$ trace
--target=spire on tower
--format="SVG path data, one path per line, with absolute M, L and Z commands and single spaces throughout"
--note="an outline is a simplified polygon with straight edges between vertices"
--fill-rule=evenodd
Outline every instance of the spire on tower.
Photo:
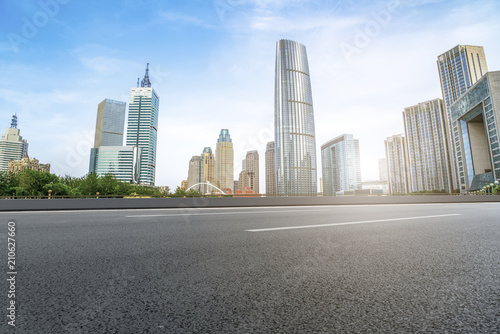
M 141 82 L 141 87 L 151 87 L 151 83 L 149 79 L 149 63 L 147 63 L 147 66 L 144 78 Z
M 137 83 L 137 87 L 140 87 L 140 78 L 138 78 Z
M 17 114 L 16 114 L 12 116 L 11 127 L 12 128 L 16 129 L 17 127 Z

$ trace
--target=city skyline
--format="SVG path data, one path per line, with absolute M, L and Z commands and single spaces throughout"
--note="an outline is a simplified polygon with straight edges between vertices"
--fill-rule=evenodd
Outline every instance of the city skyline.
M 162 99 L 159 123 L 157 185 L 167 185 L 174 190 L 186 176 L 185 162 L 203 146 L 213 142 L 213 133 L 223 128 L 230 129 L 235 148 L 235 174 L 241 170 L 239 164 L 248 150 L 256 150 L 264 157 L 266 143 L 272 140 L 273 81 L 275 41 L 283 38 L 292 39 L 307 45 L 314 93 L 317 145 L 342 133 L 352 133 L 361 141 L 362 179 L 378 179 L 378 159 L 384 157 L 384 138 L 403 131 L 400 114 L 404 107 L 442 95 L 436 68 L 436 57 L 458 44 L 484 46 L 490 71 L 499 69 L 498 22 L 499 4 L 493 1 L 455 2 L 455 11 L 446 11 L 444 2 L 401 3 L 394 9 L 383 1 L 353 3 L 324 1 L 308 3 L 249 2 L 245 5 L 231 5 L 221 14 L 212 2 L 193 8 L 193 2 L 163 4 L 148 0 L 148 8 L 137 14 L 138 3 L 128 3 L 119 8 L 110 20 L 100 20 L 109 5 L 91 2 L 90 6 L 71 2 L 61 5 L 54 17 L 15 52 L 8 38 L 0 40 L 0 72 L 11 80 L 0 84 L 0 108 L 20 117 L 23 136 L 30 141 L 30 151 L 42 161 L 52 164 L 54 173 L 83 176 L 88 170 L 88 151 L 92 145 L 95 122 L 95 105 L 105 98 L 127 101 L 126 91 L 134 85 L 134 73 L 141 73 L 147 60 L 153 64 L 151 76 Z M 23 16 L 29 20 L 42 8 L 34 4 L 10 4 L 3 4 L 10 15 L 0 26 L 5 37 L 11 32 L 22 36 Z M 391 14 L 361 46 L 361 33 L 385 11 Z M 139 28 L 147 18 L 156 31 L 142 42 Z M 89 15 L 97 15 L 98 29 L 85 21 Z M 181 148 L 175 139 L 186 133 L 190 134 Z M 165 152 L 179 160 L 178 166 L 171 166 Z M 164 43 L 148 43 L 160 34 Z M 473 16 L 482 17 L 481 22 L 466 19 Z M 207 57 L 197 55 L 205 48 Z M 11 115 L 5 115 L 5 128 Z M 120 27 L 130 25 L 122 34 Z M 260 189 L 266 186 L 261 177 Z M 263 158 L 259 169 L 264 170 Z M 412 68 L 407 63 L 419 64 Z

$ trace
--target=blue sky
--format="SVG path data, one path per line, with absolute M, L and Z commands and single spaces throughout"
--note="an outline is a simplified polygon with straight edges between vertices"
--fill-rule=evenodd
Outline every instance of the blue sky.
M 258 150 L 261 158 L 261 187 L 264 187 L 264 155 L 266 142 L 273 139 L 275 42 L 280 39 L 291 39 L 305 44 L 308 50 L 315 112 L 318 166 L 320 145 L 342 133 L 352 133 L 360 142 L 363 180 L 378 179 L 378 159 L 384 156 L 383 142 L 386 137 L 403 132 L 402 110 L 406 107 L 441 96 L 436 60 L 437 56 L 458 44 L 484 45 L 489 70 L 500 70 L 500 1 L 450 1 L 428 0 L 406 1 L 300 0 L 206 0 L 160 1 L 155 0 L 95 1 L 60 0 L 23 1 L 5 0 L 0 3 L 0 128 L 9 126 L 11 115 L 17 112 L 21 134 L 29 141 L 29 155 L 51 165 L 53 173 L 80 176 L 87 174 L 90 148 L 93 144 L 97 104 L 105 98 L 128 101 L 129 91 L 144 74 L 145 64 L 150 62 L 153 86 L 160 97 L 160 115 L 157 160 L 157 185 L 168 185 L 174 190 L 186 176 L 190 157 L 200 154 L 205 146 L 214 147 L 221 128 L 229 129 L 235 148 L 235 179 L 241 168 L 241 161 L 248 150 Z

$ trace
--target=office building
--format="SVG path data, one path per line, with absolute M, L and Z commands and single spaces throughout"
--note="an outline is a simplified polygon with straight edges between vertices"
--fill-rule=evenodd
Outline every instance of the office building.
M 265 166 L 266 194 L 271 195 L 276 194 L 276 182 L 275 159 L 275 142 L 273 141 L 267 143 L 266 147 L 265 160 Z
M 331 195 L 343 191 L 353 191 L 357 189 L 361 189 L 361 171 L 360 162 L 359 141 L 353 138 L 353 134 L 345 134 L 332 139 L 321 146 L 322 177 L 323 185 L 323 195 Z
M 408 164 L 408 178 L 409 192 L 417 192 L 426 191 L 443 190 L 448 192 L 452 191 L 450 182 L 451 174 L 448 151 L 446 127 L 446 117 L 441 99 L 435 99 L 410 107 L 404 109 L 403 114 L 407 150 Z
M 480 189 L 485 185 L 492 183 L 500 179 L 500 145 L 499 141 L 500 119 L 500 71 L 487 73 L 478 81 L 450 107 L 452 118 L 452 126 L 458 129 L 459 140 L 454 142 L 457 155 L 459 182 L 459 188 L 461 192 L 473 191 Z
M 27 155 L 28 151 L 28 145 L 27 141 L 20 136 L 20 129 L 17 128 L 17 115 L 13 115 L 11 125 L 1 137 L 0 142 L 0 171 L 7 171 L 8 167 L 9 160 L 20 160 Z
M 201 155 L 203 168 L 202 175 L 202 179 L 204 183 L 209 183 L 215 186 L 216 184 L 216 179 L 215 175 L 216 169 L 216 164 L 215 157 L 210 147 L 205 147 Z M 212 186 L 205 184 L 202 188 L 202 193 L 206 194 L 211 192 L 215 190 Z
M 159 98 L 155 91 L 151 86 L 149 78 L 149 63 L 144 78 L 140 83 L 140 87 L 132 88 L 130 94 L 128 121 L 127 132 L 126 145 L 141 148 L 139 184 L 154 186 L 155 182 L 156 168 L 157 135 L 159 107 Z
M 228 129 L 222 129 L 218 138 L 216 148 L 216 172 L 217 186 L 226 193 L 229 189 L 233 194 L 234 188 L 234 154 L 233 145 Z
M 92 149 L 92 154 L 95 158 L 94 172 L 99 176 L 103 176 L 110 174 L 120 181 L 134 184 L 138 183 L 140 174 L 140 163 L 141 149 L 133 146 L 102 146 L 97 149 Z
M 46 172 L 50 173 L 50 164 L 40 164 L 38 159 L 33 158 L 29 158 L 28 153 L 22 159 L 18 160 L 10 160 L 8 163 L 8 168 L 7 173 L 16 173 L 21 172 L 27 169 L 29 169 L 42 172 Z
M 404 135 L 400 134 L 401 135 L 395 135 L 387 138 L 384 143 L 386 156 L 388 175 L 388 192 L 391 194 L 405 194 L 409 192 L 408 179 L 408 162 L 406 142 Z
M 204 167 L 203 164 L 203 160 L 201 156 L 193 156 L 189 162 L 188 181 L 188 187 L 200 192 L 204 192 L 204 186 L 199 183 L 204 183 L 203 176 Z
M 314 114 L 310 75 L 306 49 L 305 45 L 289 40 L 281 40 L 277 42 L 276 57 L 275 88 L 275 157 L 276 189 L 277 194 L 288 195 L 317 195 L 317 176 Z
M 254 150 L 252 151 L 248 151 L 246 155 L 246 159 L 244 161 L 245 166 L 244 170 L 246 171 L 249 178 L 249 184 L 248 186 L 252 189 L 255 194 L 259 194 L 259 156 L 258 151 Z
M 451 184 L 453 189 L 458 189 L 458 161 L 455 150 L 460 141 L 459 130 L 456 123 L 452 127 L 451 105 L 457 101 L 461 96 L 485 74 L 488 72 L 484 50 L 482 46 L 458 45 L 457 46 L 438 56 L 437 64 L 439 73 L 447 120 L 446 125 L 448 153 L 448 161 L 450 161 L 451 175 Z
M 123 142 L 126 108 L 126 103 L 109 99 L 104 99 L 98 106 L 94 144 L 94 148 L 98 148 L 102 146 L 122 146 Z

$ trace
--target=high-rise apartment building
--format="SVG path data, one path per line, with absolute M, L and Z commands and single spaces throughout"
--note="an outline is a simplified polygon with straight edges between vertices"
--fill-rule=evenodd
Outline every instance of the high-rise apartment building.
M 276 194 L 276 182 L 275 159 L 275 142 L 273 141 L 267 143 L 265 157 L 265 164 L 266 194 L 271 195 Z
M 448 136 L 447 140 L 448 152 L 448 159 L 450 162 L 452 181 L 451 179 L 452 188 L 458 188 L 458 166 L 459 162 L 455 149 L 459 144 L 460 140 L 458 124 L 452 125 L 451 105 L 453 104 L 488 71 L 483 47 L 479 46 L 461 45 L 457 46 L 438 56 L 437 62 L 444 102 L 444 107 L 447 116 L 446 129 Z
M 149 78 L 149 67 L 147 67 L 144 78 L 141 82 L 140 87 L 132 88 L 130 95 L 128 120 L 126 146 L 134 146 L 141 148 L 139 184 L 147 185 L 155 185 L 156 160 L 158 120 L 159 108 L 159 97 L 151 86 Z
M 288 40 L 281 40 L 277 42 L 276 56 L 275 93 L 275 166 L 277 194 L 290 195 L 310 195 L 317 194 L 317 178 L 316 149 L 314 115 L 310 76 L 306 48 L 303 44 Z
M 408 173 L 409 179 L 410 192 L 441 190 L 451 192 L 451 186 L 450 182 L 451 172 L 450 168 L 447 141 L 446 122 L 446 116 L 441 99 L 435 99 L 410 107 L 404 109 L 403 114 L 406 141 L 409 165 Z
M 228 129 L 222 129 L 218 138 L 216 148 L 216 173 L 217 185 L 220 189 L 224 191 L 229 188 L 233 193 L 234 191 L 234 156 L 233 144 Z
M 478 81 L 450 107 L 452 118 L 452 126 L 458 129 L 459 140 L 454 143 L 458 162 L 459 188 L 461 192 L 473 191 L 478 190 L 485 186 L 500 180 L 500 143 L 499 139 L 500 123 L 500 70 L 487 73 Z
M 211 184 L 215 186 L 216 184 L 216 176 L 215 178 L 216 164 L 215 157 L 210 147 L 205 147 L 201 155 L 203 167 L 202 176 L 202 182 Z M 202 192 L 206 194 L 206 193 L 210 193 L 214 190 L 210 185 L 205 184 L 202 188 Z
M 9 160 L 20 160 L 25 157 L 28 152 L 28 145 L 27 141 L 20 136 L 20 129 L 17 128 L 17 116 L 13 115 L 10 128 L 7 128 L 5 134 L 2 135 L 0 141 L 0 171 L 7 171 L 8 167 Z
M 245 164 L 245 170 L 249 178 L 249 184 L 248 186 L 252 189 L 255 194 L 259 194 L 259 156 L 258 151 L 254 150 L 252 151 L 248 151 L 246 155 Z
M 332 139 L 321 146 L 322 175 L 323 183 L 323 191 L 324 195 L 330 195 L 335 194 L 340 191 L 347 191 L 361 189 L 361 169 L 360 162 L 359 141 L 353 138 L 353 134 L 345 134 Z
M 104 99 L 98 106 L 95 135 L 94 148 L 98 148 L 101 146 L 122 146 L 123 142 L 126 108 L 126 103 L 109 99 Z
M 387 164 L 387 160 L 386 158 L 382 158 L 380 159 L 379 160 L 379 180 L 382 181 L 388 181 L 388 175 Z
M 404 135 L 400 134 L 389 137 L 384 141 L 388 175 L 388 190 L 390 194 L 405 194 L 409 192 L 408 187 L 408 164 L 406 148 L 406 141 Z
M 205 182 L 203 179 L 203 173 L 204 169 L 203 160 L 201 156 L 193 156 L 189 162 L 188 181 L 188 188 L 195 186 L 191 189 L 201 192 L 205 191 L 204 190 L 204 186 L 199 183 Z

